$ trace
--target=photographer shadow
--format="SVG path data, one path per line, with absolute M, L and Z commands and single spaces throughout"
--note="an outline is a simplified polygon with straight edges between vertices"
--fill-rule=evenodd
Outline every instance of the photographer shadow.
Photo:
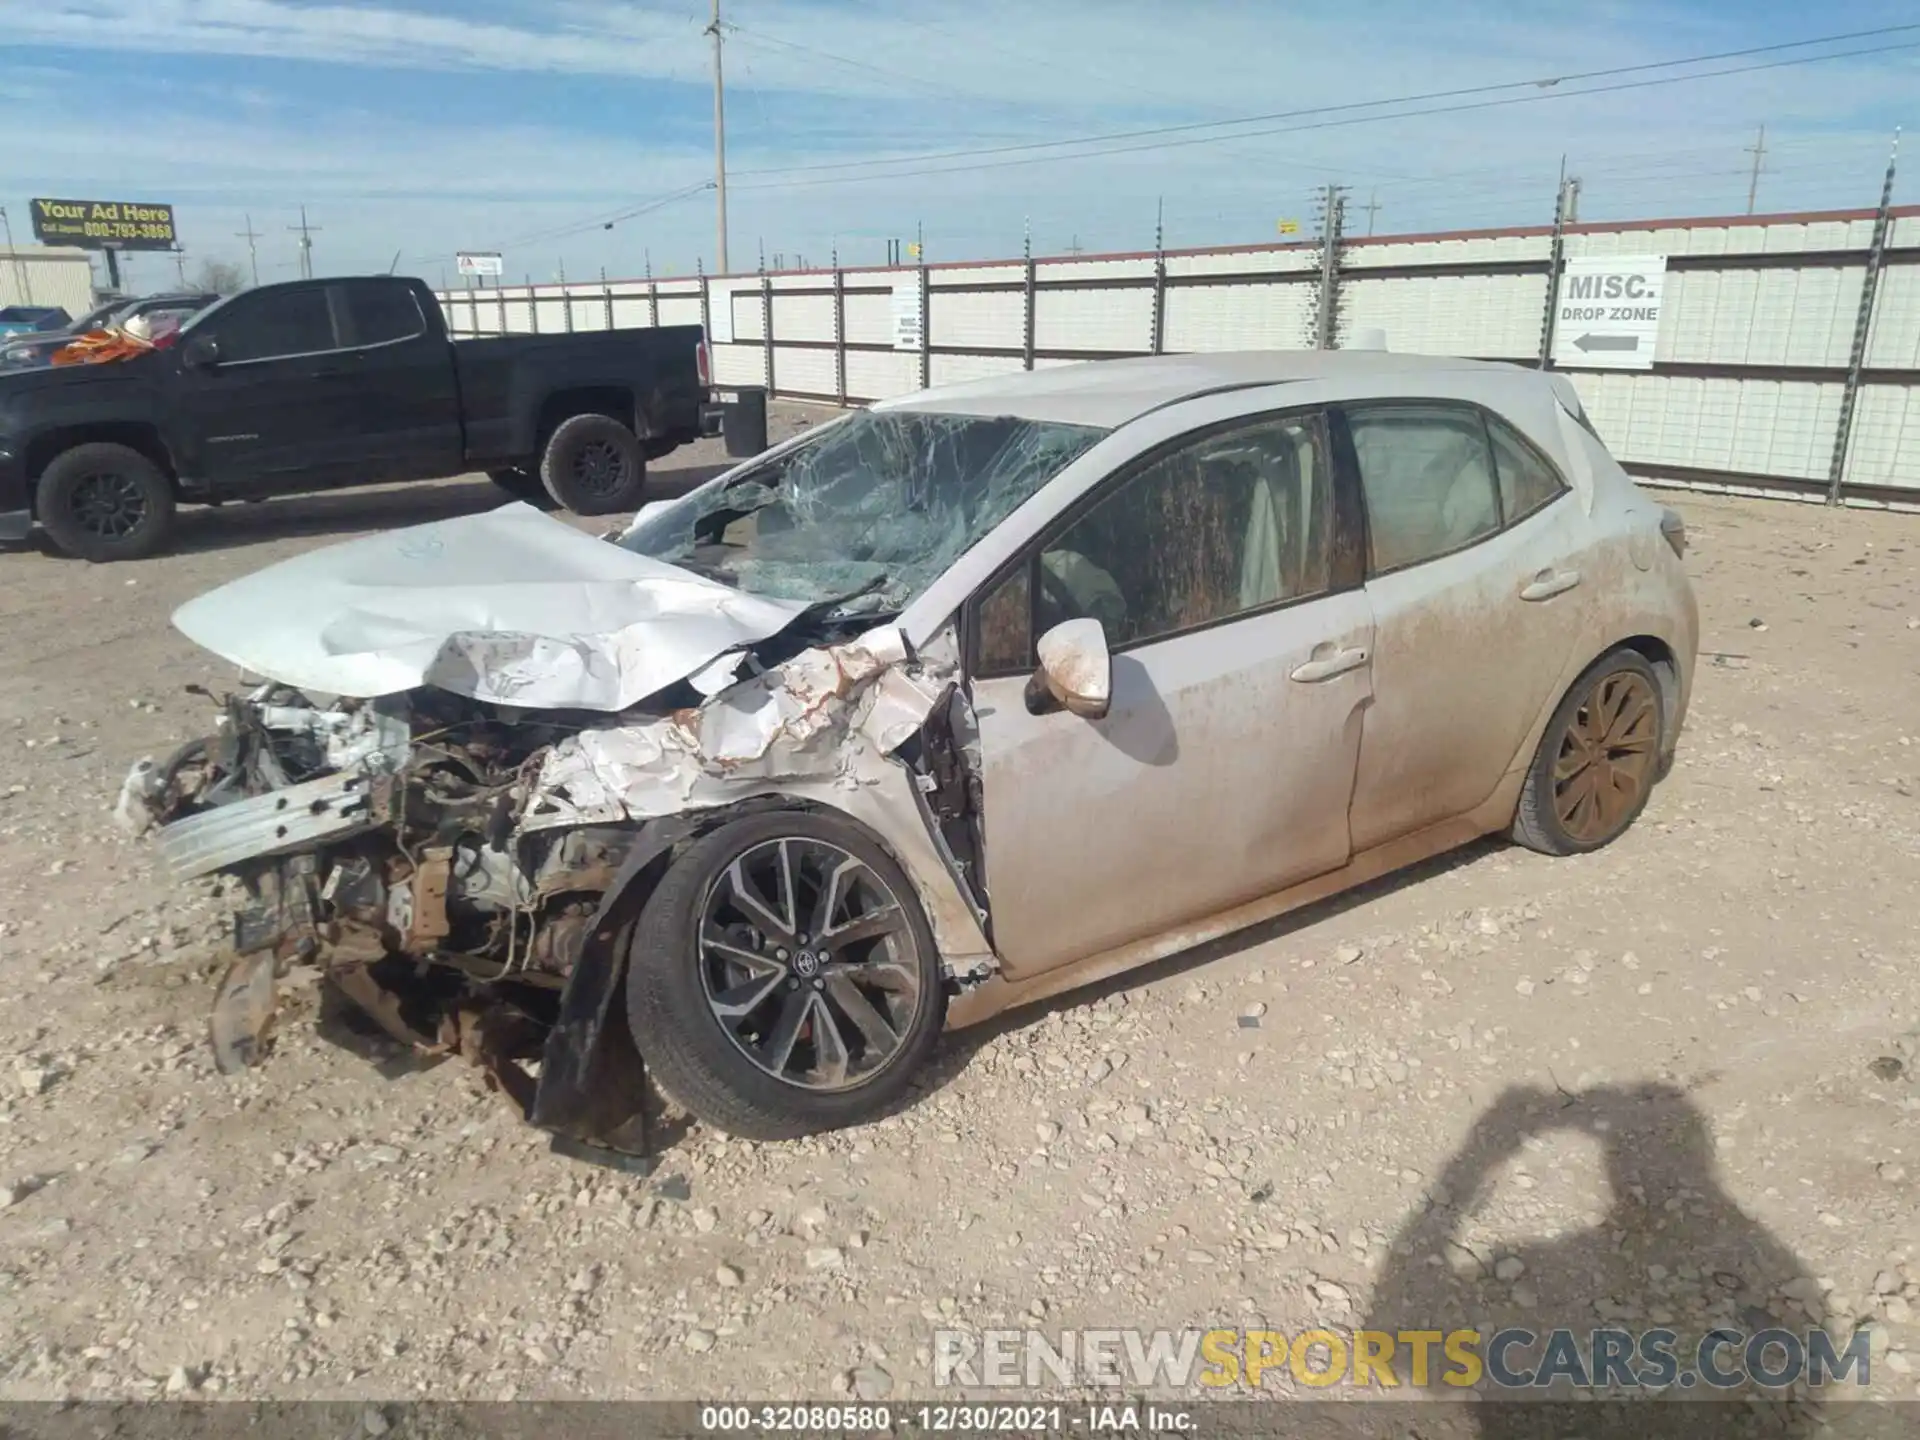
M 1434 1344 L 1423 1399 L 1462 1401 L 1445 1409 L 1455 1434 L 1467 1411 L 1481 1440 L 1537 1440 L 1541 1436 L 1645 1440 L 1730 1440 L 1736 1436 L 1807 1437 L 1835 1418 L 1835 1408 L 1780 1388 L 1717 1388 L 1695 1372 L 1699 1338 L 1711 1331 L 1739 1332 L 1740 1340 L 1714 1349 L 1715 1369 L 1722 1374 L 1742 1369 L 1748 1337 L 1765 1330 L 1793 1331 L 1803 1345 L 1811 1322 L 1775 1296 L 1780 1286 L 1808 1272 L 1790 1249 L 1735 1204 L 1717 1181 L 1708 1122 L 1683 1090 L 1650 1083 L 1569 1093 L 1511 1088 L 1485 1113 L 1399 1234 L 1363 1325 L 1391 1333 L 1479 1327 L 1488 1374 L 1469 1387 L 1444 1379 L 1452 1366 Z M 1599 1225 L 1506 1246 L 1470 1238 L 1465 1227 L 1491 1201 L 1500 1169 L 1536 1137 L 1568 1132 L 1590 1137 L 1602 1151 L 1610 1197 Z M 1671 1329 L 1674 1371 L 1667 1384 L 1597 1397 L 1585 1388 L 1622 1374 L 1585 1375 L 1564 1367 L 1568 1352 L 1593 1371 L 1591 1332 L 1601 1328 L 1630 1334 L 1635 1347 L 1624 1362 L 1638 1376 L 1656 1370 L 1638 1350 L 1647 1330 Z M 1532 1332 L 1536 1341 L 1502 1346 L 1505 1374 L 1536 1379 L 1524 1389 L 1497 1383 L 1488 1336 L 1507 1327 Z M 1395 1350 L 1403 1396 L 1412 1388 L 1405 1344 Z M 1892 1420 L 1885 1407 L 1860 1405 L 1849 1418 Z M 1789 1352 L 1775 1347 L 1764 1362 L 1778 1375 Z M 1557 1329 L 1573 1333 L 1572 1345 L 1547 1340 Z M 1877 1434 L 1871 1425 L 1821 1433 Z M 1859 1372 L 1837 1383 L 1852 1388 Z

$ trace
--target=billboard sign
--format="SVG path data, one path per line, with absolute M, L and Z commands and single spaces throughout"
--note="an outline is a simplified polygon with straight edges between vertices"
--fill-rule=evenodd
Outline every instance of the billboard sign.
M 32 198 L 31 203 L 32 227 L 35 238 L 45 244 L 100 250 L 171 250 L 178 247 L 173 206 L 140 202 Z
M 458 273 L 464 276 L 487 276 L 498 277 L 503 274 L 503 256 L 496 252 L 457 252 L 456 259 Z

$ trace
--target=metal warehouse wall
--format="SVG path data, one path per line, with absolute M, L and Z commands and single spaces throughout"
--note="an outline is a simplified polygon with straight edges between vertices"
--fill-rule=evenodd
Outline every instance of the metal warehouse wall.
M 1658 344 L 1650 371 L 1566 368 L 1607 443 L 1628 468 L 1652 483 L 1920 508 L 1920 208 L 1883 204 L 1879 210 L 1602 224 L 1338 240 L 1330 265 L 1320 243 L 932 265 L 460 290 L 441 294 L 455 333 L 465 336 L 701 323 L 711 338 L 715 383 L 761 385 L 787 396 L 856 404 L 998 373 L 1084 360 L 1176 352 L 1314 348 L 1325 315 L 1336 347 L 1382 330 L 1391 349 L 1543 365 L 1553 278 L 1571 261 L 1603 256 L 1667 256 Z
M 77 319 L 94 308 L 92 270 L 86 251 L 61 247 L 23 246 L 10 249 L 0 245 L 0 306 L 23 305 L 60 306 Z

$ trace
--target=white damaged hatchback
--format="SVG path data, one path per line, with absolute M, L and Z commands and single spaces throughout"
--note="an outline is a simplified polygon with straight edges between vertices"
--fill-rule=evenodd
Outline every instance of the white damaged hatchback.
M 129 775 L 119 810 L 179 878 L 236 876 L 245 894 L 212 1027 L 222 1069 L 257 1063 L 268 1046 L 278 983 L 295 964 L 319 967 L 328 992 L 421 1055 L 466 1055 L 531 1119 L 579 1154 L 645 1154 L 659 1096 L 736 1135 L 777 1139 L 869 1119 L 902 1100 L 941 1031 L 1159 958 L 1495 832 L 1554 855 L 1595 850 L 1629 827 L 1674 756 L 1694 669 L 1698 630 L 1679 517 L 1638 491 L 1593 434 L 1566 379 L 1499 365 L 1371 353 L 1274 353 L 1106 361 L 918 393 L 819 427 L 643 515 L 610 545 L 520 505 L 351 542 L 281 563 L 184 606 L 177 627 L 266 682 L 226 701 L 215 733 Z

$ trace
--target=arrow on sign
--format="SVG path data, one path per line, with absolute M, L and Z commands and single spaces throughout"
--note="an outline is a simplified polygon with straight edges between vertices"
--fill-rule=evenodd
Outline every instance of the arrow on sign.
M 1637 351 L 1640 337 L 1636 335 L 1604 335 L 1584 334 L 1573 341 L 1573 345 L 1584 352 L 1603 351 Z

